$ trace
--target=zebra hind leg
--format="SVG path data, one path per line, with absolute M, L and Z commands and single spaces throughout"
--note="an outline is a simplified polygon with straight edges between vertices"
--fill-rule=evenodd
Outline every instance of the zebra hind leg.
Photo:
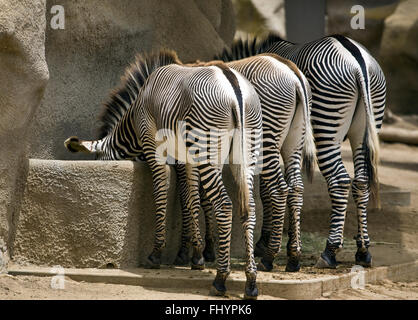
M 370 242 L 367 227 L 367 208 L 370 192 L 370 188 L 366 172 L 364 158 L 360 147 L 354 151 L 354 160 L 355 176 L 352 183 L 352 194 L 357 207 L 358 227 L 358 232 L 356 238 L 357 250 L 355 257 L 356 264 L 366 267 L 371 267 L 372 263 L 372 257 L 368 249 Z
M 272 207 L 272 229 L 268 245 L 260 262 L 259 269 L 265 271 L 271 271 L 273 268 L 273 263 L 274 259 L 280 250 L 282 237 L 283 227 L 288 191 L 288 187 L 280 168 L 280 162 L 277 160 L 271 164 L 271 168 L 275 168 L 272 170 L 268 170 L 267 173 L 274 172 L 274 176 L 267 176 L 263 172 L 260 179 L 264 180 L 264 184 L 268 190 Z
M 301 172 L 301 159 L 299 156 L 294 160 L 288 158 L 284 152 L 283 156 L 286 169 L 286 179 L 289 189 L 287 201 L 288 206 L 289 218 L 287 253 L 287 262 L 285 272 L 297 272 L 300 270 L 301 248 L 301 240 L 300 221 L 301 211 L 303 204 L 303 199 L 304 187 Z
M 241 221 L 244 233 L 245 244 L 246 248 L 246 258 L 247 262 L 246 271 L 246 281 L 245 288 L 244 299 L 255 300 L 258 296 L 258 289 L 256 283 L 256 276 L 257 268 L 254 257 L 253 242 L 253 237 L 254 229 L 256 221 L 255 208 L 255 204 L 253 194 L 252 187 L 251 187 L 249 191 L 250 196 L 249 199 L 249 206 L 250 212 L 241 215 Z M 253 186 L 253 177 L 247 177 L 250 181 L 249 185 Z
M 177 175 L 179 190 L 180 201 L 182 213 L 182 224 L 181 243 L 180 248 L 174 261 L 173 264 L 179 266 L 184 266 L 190 264 L 190 249 L 192 238 L 191 240 L 192 225 L 191 216 L 187 207 L 187 185 L 185 165 L 177 164 L 175 167 Z
M 364 267 L 371 267 L 372 263 L 372 257 L 368 249 L 370 242 L 367 230 L 367 205 L 370 192 L 368 182 L 363 180 L 359 180 L 356 176 L 352 184 L 352 189 L 353 197 L 357 207 L 358 227 L 358 233 L 356 237 L 357 251 L 355 257 L 356 264 L 360 265 Z
M 288 242 L 287 245 L 287 262 L 285 270 L 287 272 L 298 272 L 300 268 L 301 251 L 300 214 L 303 203 L 303 182 L 299 173 L 299 179 L 287 179 L 289 188 L 288 198 L 289 216 Z
M 203 164 L 199 166 L 199 173 L 201 180 L 201 185 L 208 199 L 212 205 L 217 223 L 219 242 L 217 256 L 217 274 L 212 284 L 211 291 L 211 295 L 222 296 L 226 294 L 226 290 L 225 282 L 230 272 L 230 247 L 232 224 L 232 204 L 222 180 L 222 168 L 208 164 Z
M 329 194 L 331 199 L 332 209 L 330 220 L 330 228 L 325 250 L 321 254 L 316 265 L 317 268 L 337 268 L 336 253 L 343 245 L 343 233 L 348 200 L 349 190 L 351 182 L 348 174 L 341 159 L 341 153 L 339 152 L 335 155 L 333 164 L 336 169 L 329 172 L 323 170 L 331 165 L 321 166 L 321 157 L 318 157 L 319 165 L 320 168 L 327 181 Z M 338 144 L 338 150 L 340 147 Z
M 206 230 L 205 237 L 205 247 L 203 251 L 203 256 L 206 262 L 214 262 L 216 259 L 215 250 L 214 227 L 212 219 L 212 206 L 205 193 L 201 187 L 200 189 L 201 205 L 204 213 Z
M 204 259 L 202 253 L 202 241 L 199 226 L 198 217 L 200 206 L 200 201 L 198 185 L 199 183 L 198 173 L 196 169 L 189 165 L 177 164 L 176 168 L 179 185 L 180 198 L 182 213 L 182 232 L 181 247 L 173 264 L 180 265 L 187 265 L 191 261 L 191 269 L 204 270 Z M 191 259 L 189 261 L 189 253 L 190 243 L 193 247 L 193 251 Z
M 269 193 L 268 195 L 268 190 L 264 183 L 263 179 L 260 179 L 260 195 L 263 207 L 263 221 L 260 239 L 257 242 L 255 246 L 254 253 L 255 257 L 263 257 L 266 250 L 267 249 L 271 234 L 272 214 L 272 208 Z
M 191 262 L 191 269 L 199 270 L 203 270 L 205 262 L 202 252 L 202 247 L 203 243 L 202 238 L 200 233 L 199 220 L 198 220 L 200 209 L 200 197 L 199 188 L 200 182 L 198 168 L 186 163 L 187 194 L 187 201 L 189 212 L 191 216 L 192 229 L 192 244 L 193 248 Z
M 353 156 L 354 170 L 354 178 L 352 182 L 352 190 L 353 198 L 357 208 L 358 228 L 358 232 L 356 237 L 357 251 L 355 255 L 356 264 L 366 267 L 371 267 L 372 263 L 372 257 L 368 249 L 370 244 L 367 225 L 367 210 L 370 194 L 369 171 L 373 170 L 373 168 L 368 168 L 366 157 L 366 153 L 364 149 L 366 127 L 366 123 L 364 120 L 366 116 L 364 104 L 360 99 L 348 134 Z

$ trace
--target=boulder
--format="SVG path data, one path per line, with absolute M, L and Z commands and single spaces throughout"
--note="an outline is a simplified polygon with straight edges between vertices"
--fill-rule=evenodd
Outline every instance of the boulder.
M 385 20 L 385 26 L 381 44 L 380 53 L 382 68 L 385 73 L 388 87 L 387 98 L 387 105 L 396 113 L 417 114 L 416 102 L 418 98 L 418 85 L 417 81 L 418 73 L 418 2 L 414 0 L 408 0 L 400 3 L 394 13 Z
M 48 26 L 46 34 L 46 57 L 49 66 L 51 77 L 40 112 L 36 114 L 32 128 L 31 157 L 47 159 L 90 159 L 85 155 L 72 155 L 64 148 L 63 142 L 68 136 L 77 135 L 83 138 L 91 138 L 96 135 L 97 121 L 102 102 L 107 99 L 110 90 L 119 84 L 120 77 L 137 52 L 145 52 L 165 47 L 176 50 L 180 58 L 185 62 L 198 59 L 203 60 L 210 59 L 233 40 L 235 29 L 233 8 L 230 0 L 205 1 L 201 0 L 170 0 L 163 1 L 129 0 L 120 1 L 106 0 L 93 0 L 89 1 L 75 0 L 47 0 L 47 9 L 57 4 L 62 5 L 65 11 L 65 28 L 55 30 Z M 47 14 L 48 21 L 53 18 L 54 14 Z
M 8 259 L 8 254 L 14 233 L 15 218 L 19 208 L 22 186 L 28 164 L 26 148 L 27 144 L 28 127 L 38 109 L 49 77 L 48 69 L 45 59 L 45 0 L 23 0 L 19 1 L 0 1 L 0 270 L 4 268 L 4 264 Z

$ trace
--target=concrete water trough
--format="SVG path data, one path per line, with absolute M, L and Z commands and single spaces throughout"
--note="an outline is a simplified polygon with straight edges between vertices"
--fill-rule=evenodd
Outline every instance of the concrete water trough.
M 18 214 L 14 219 L 15 233 L 12 245 L 12 258 L 15 263 L 20 264 L 28 263 L 43 266 L 59 265 L 70 268 L 101 268 L 105 267 L 134 268 L 144 263 L 152 248 L 154 236 L 154 205 L 150 170 L 146 164 L 127 161 L 67 161 L 31 159 L 24 191 Z M 181 220 L 180 206 L 177 195 L 175 175 L 172 169 L 171 174 L 167 215 L 167 244 L 163 256 L 163 263 L 171 264 L 174 259 L 180 244 Z M 329 210 L 330 203 L 323 178 L 317 172 L 314 185 L 306 184 L 303 214 L 307 215 L 316 210 Z M 383 185 L 381 189 L 383 204 L 409 205 L 410 197 L 409 192 Z M 232 257 L 244 257 L 243 237 L 238 215 L 234 211 L 231 251 Z M 255 240 L 259 236 L 261 225 L 261 203 L 257 194 L 257 224 L 255 234 Z M 232 178 L 225 169 L 225 182 L 233 200 L 234 196 Z M 353 203 L 351 199 L 349 207 L 353 208 Z

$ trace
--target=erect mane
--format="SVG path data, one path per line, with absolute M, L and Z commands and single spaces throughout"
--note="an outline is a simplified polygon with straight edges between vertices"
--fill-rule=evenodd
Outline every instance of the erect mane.
M 125 69 L 125 73 L 121 78 L 121 83 L 118 88 L 114 89 L 110 94 L 108 101 L 104 103 L 103 109 L 99 119 L 101 123 L 98 134 L 98 138 L 101 139 L 110 133 L 137 98 L 139 91 L 151 73 L 160 67 L 171 64 L 182 64 L 175 51 L 164 49 L 158 52 L 147 54 L 145 53 L 137 54 L 133 63 Z
M 271 33 L 265 38 L 259 38 L 255 37 L 252 39 L 245 39 L 247 40 L 239 39 L 235 40 L 232 44 L 230 49 L 225 48 L 220 54 L 215 56 L 214 59 L 218 59 L 227 62 L 238 60 L 250 57 L 258 54 L 263 53 L 268 49 L 276 42 L 282 41 L 286 41 L 277 35 L 277 34 Z

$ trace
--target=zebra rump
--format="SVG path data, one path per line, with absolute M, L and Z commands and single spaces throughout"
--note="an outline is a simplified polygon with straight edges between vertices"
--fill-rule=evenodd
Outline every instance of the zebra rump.
M 303 101 L 306 130 L 305 141 L 303 152 L 303 164 L 309 180 L 312 182 L 314 173 L 316 157 L 316 151 L 310 119 L 310 88 L 307 80 L 295 64 L 291 61 L 274 54 L 266 53 L 265 50 L 280 37 L 270 34 L 265 40 L 260 43 L 257 43 L 257 38 L 250 40 L 243 41 L 242 39 L 239 39 L 234 42 L 230 50 L 224 49 L 221 54 L 215 56 L 215 59 L 219 59 L 227 62 L 244 59 L 259 54 L 273 57 L 291 69 L 298 79 L 300 84 L 297 89 L 298 98 Z

